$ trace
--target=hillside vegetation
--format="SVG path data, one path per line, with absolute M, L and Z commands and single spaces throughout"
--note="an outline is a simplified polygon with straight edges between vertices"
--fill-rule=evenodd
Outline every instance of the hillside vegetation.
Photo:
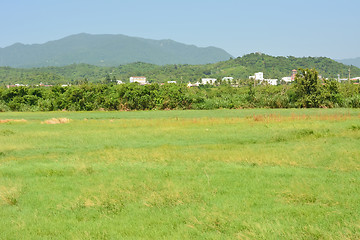
M 212 63 L 228 59 L 232 56 L 223 49 L 212 47 L 203 48 L 184 44 L 170 40 L 155 40 L 132 37 L 121 35 L 109 35 L 111 34 L 95 35 L 87 34 L 83 33 L 66 37 L 62 39 L 48 42 L 43 44 L 26 45 L 18 43 L 5 48 L 0 48 L 0 66 L 22 67 L 29 68 L 33 67 L 62 66 L 77 63 L 83 63 L 101 66 L 114 66 L 138 61 L 162 65 L 167 64 L 199 64 Z
M 107 78 L 121 80 L 128 83 L 130 76 L 146 76 L 149 82 L 165 82 L 170 80 L 174 80 L 178 82 L 194 82 L 198 81 L 203 77 L 211 77 L 219 79 L 225 77 L 231 76 L 235 79 L 247 79 L 256 72 L 264 72 L 264 78 L 275 78 L 280 79 L 291 74 L 291 70 L 301 68 L 315 68 L 323 77 L 332 78 L 337 78 L 338 73 L 343 78 L 347 78 L 349 66 L 337 62 L 328 58 L 322 57 L 317 58 L 313 57 L 296 58 L 294 57 L 276 57 L 263 54 L 253 53 L 244 56 L 212 64 L 198 65 L 175 64 L 162 66 L 139 62 L 113 67 L 102 67 L 84 64 L 74 64 L 62 67 L 50 67 L 26 69 L 21 69 L 5 67 L 0 67 L 0 84 L 13 84 L 17 83 L 32 84 L 39 84 L 40 82 L 50 84 L 62 84 L 67 83 L 74 84 L 85 81 L 94 83 L 103 81 Z M 360 76 L 360 69 L 352 66 L 351 70 L 352 76 Z

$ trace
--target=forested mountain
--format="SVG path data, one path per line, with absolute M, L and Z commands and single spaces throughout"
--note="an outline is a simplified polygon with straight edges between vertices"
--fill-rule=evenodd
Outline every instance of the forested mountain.
M 222 49 L 213 47 L 200 48 L 193 45 L 188 45 L 169 40 L 153 40 L 127 36 L 123 35 L 112 35 L 108 34 L 100 35 L 93 35 L 84 33 L 66 37 L 62 39 L 41 44 L 26 45 L 18 43 L 5 48 L 0 48 L 0 66 L 20 67 L 24 68 L 54 66 L 63 66 L 71 64 L 79 64 L 84 63 L 99 66 L 116 66 L 122 64 L 137 62 L 143 62 L 161 65 L 170 64 L 200 64 L 213 63 L 229 59 L 231 55 Z
M 352 65 L 360 68 L 360 57 L 356 58 L 347 59 L 335 60 L 337 61 L 344 64 L 348 65 Z
M 162 66 L 140 62 L 112 67 L 102 67 L 84 64 L 74 64 L 62 67 L 50 67 L 27 69 L 18 69 L 6 67 L 0 67 L 0 84 L 28 83 L 33 84 L 39 84 L 40 82 L 52 84 L 63 83 L 69 83 L 73 84 L 84 81 L 95 82 L 101 82 L 106 79 L 128 81 L 130 76 L 146 76 L 149 82 L 165 82 L 171 80 L 175 80 L 179 82 L 193 82 L 198 81 L 203 77 L 210 77 L 219 79 L 225 77 L 232 77 L 235 79 L 247 79 L 256 72 L 264 72 L 264 78 L 275 78 L 280 79 L 286 76 L 290 76 L 292 69 L 305 68 L 315 68 L 323 77 L 332 78 L 337 78 L 338 73 L 343 79 L 348 76 L 348 66 L 324 57 L 317 58 L 313 57 L 298 58 L 292 57 L 275 57 L 264 54 L 256 53 L 252 53 L 244 56 L 212 64 L 198 65 L 190 65 L 178 64 L 166 65 Z M 351 69 L 352 76 L 360 76 L 360 69 L 353 66 Z

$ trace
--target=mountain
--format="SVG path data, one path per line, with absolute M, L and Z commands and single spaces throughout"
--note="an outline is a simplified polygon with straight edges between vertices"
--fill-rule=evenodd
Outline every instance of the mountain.
M 280 56 L 276 57 L 258 53 L 252 53 L 237 58 L 210 64 L 197 65 L 179 64 L 165 65 L 161 66 L 153 64 L 139 62 L 112 67 L 104 67 L 85 64 L 73 64 L 62 67 L 49 67 L 26 69 L 4 67 L 0 67 L 0 85 L 20 83 L 27 84 L 38 84 L 41 82 L 50 84 L 69 83 L 75 84 L 86 80 L 90 82 L 100 82 L 107 78 L 121 80 L 127 83 L 130 76 L 145 76 L 149 82 L 165 82 L 171 80 L 175 80 L 178 82 L 195 82 L 204 77 L 208 77 L 220 79 L 224 77 L 232 77 L 235 79 L 247 79 L 256 72 L 263 72 L 265 78 L 273 78 L 280 79 L 286 76 L 290 76 L 293 69 L 304 68 L 315 68 L 324 78 L 337 78 L 339 73 L 341 78 L 348 77 L 348 66 L 325 57 L 305 57 L 301 58 Z M 360 69 L 356 67 L 352 67 L 351 74 L 355 77 L 360 76 Z
M 209 47 L 203 48 L 176 42 L 172 40 L 153 40 L 122 35 L 112 35 L 108 34 L 100 35 L 83 34 L 72 35 L 59 40 L 52 41 L 42 44 L 38 44 L 26 45 L 19 43 L 4 48 L 0 48 L 0 66 L 19 67 L 24 68 L 54 66 L 63 66 L 75 63 L 84 63 L 99 66 L 115 66 L 128 63 L 137 62 L 145 62 L 159 65 L 172 64 L 200 64 L 213 63 L 229 59 L 231 55 L 222 49 L 214 47 Z
M 344 64 L 348 65 L 352 65 L 360 68 L 360 57 L 356 58 L 346 59 L 339 60 L 335 60 L 337 61 Z

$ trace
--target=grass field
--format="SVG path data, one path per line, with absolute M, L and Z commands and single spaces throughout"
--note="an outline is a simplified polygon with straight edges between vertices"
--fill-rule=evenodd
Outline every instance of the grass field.
M 265 109 L 251 110 L 121 112 L 57 112 L 35 113 L 0 113 L 0 239 L 360 239 L 360 110 L 347 109 L 269 110 Z M 62 119 L 60 124 L 45 121 L 53 118 Z

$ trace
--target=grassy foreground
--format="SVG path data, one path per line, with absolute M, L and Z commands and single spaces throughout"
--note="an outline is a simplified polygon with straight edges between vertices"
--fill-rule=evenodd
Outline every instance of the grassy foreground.
M 360 110 L 343 109 L 275 110 L 247 110 L 116 112 L 92 112 L 0 113 L 0 239 L 219 239 L 360 239 Z M 71 122 L 59 124 L 49 124 L 45 121 L 52 118 L 68 118 Z

